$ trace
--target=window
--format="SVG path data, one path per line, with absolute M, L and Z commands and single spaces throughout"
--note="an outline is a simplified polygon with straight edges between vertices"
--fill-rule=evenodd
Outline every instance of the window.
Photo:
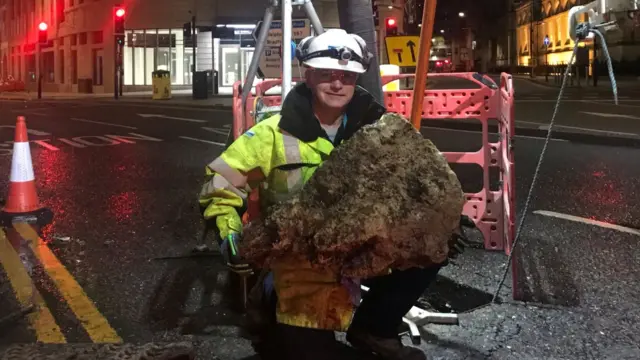
M 123 61 L 122 70 L 124 73 L 124 85 L 133 85 L 133 54 L 132 47 L 129 45 L 132 44 L 132 40 L 133 32 L 128 29 L 125 33 L 125 45 L 123 49 Z
M 65 71 L 64 54 L 64 50 L 60 49 L 62 50 L 59 50 L 59 55 L 58 64 L 60 75 L 60 84 L 64 84 L 65 82 Z
M 95 31 L 91 33 L 92 40 L 92 44 L 99 44 L 103 43 L 103 31 Z
M 145 30 L 126 30 L 125 35 L 126 39 L 123 54 L 124 85 L 152 85 L 152 72 L 156 70 L 166 70 L 171 72 L 171 84 L 176 85 L 191 85 L 191 68 L 193 51 L 190 41 L 184 42 L 182 29 L 149 29 Z
M 35 54 L 25 55 L 26 68 L 26 72 L 28 76 L 28 81 L 31 82 L 36 82 L 36 59 Z
M 48 51 L 42 53 L 43 59 L 42 58 L 43 66 L 43 81 L 50 83 L 55 83 L 55 76 L 54 55 L 54 51 Z
M 132 35 L 133 45 L 133 67 L 134 85 L 145 85 L 145 76 L 144 78 L 145 70 L 145 52 L 144 35 L 144 31 L 134 31 L 134 34 Z M 125 67 L 125 73 L 128 71 Z
M 72 84 L 77 84 L 78 80 L 77 71 L 77 50 L 72 50 L 71 53 L 71 76 Z
M 157 29 L 150 29 L 145 31 L 145 42 L 146 46 L 145 51 L 145 85 L 152 85 L 152 72 L 155 70 L 157 62 L 156 56 L 157 45 Z
M 58 10 L 57 17 L 58 23 L 64 22 L 65 18 L 65 0 L 57 0 L 56 3 L 56 9 Z
M 103 61 L 104 53 L 103 49 L 93 49 L 92 52 L 93 76 L 93 85 L 103 85 Z

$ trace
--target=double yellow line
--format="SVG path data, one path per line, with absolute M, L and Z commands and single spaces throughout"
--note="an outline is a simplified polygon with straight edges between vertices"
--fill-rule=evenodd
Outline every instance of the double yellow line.
M 82 288 L 32 227 L 28 224 L 16 223 L 12 227 L 27 243 L 43 268 L 56 286 L 58 290 L 93 342 L 98 343 L 120 343 L 122 340 L 89 298 Z M 18 301 L 22 307 L 35 306 L 35 311 L 26 316 L 37 337 L 37 342 L 50 343 L 65 343 L 67 340 L 38 290 L 34 286 L 33 282 L 20 258 L 19 253 L 11 244 L 4 232 L 0 229 L 0 261 L 9 279 Z

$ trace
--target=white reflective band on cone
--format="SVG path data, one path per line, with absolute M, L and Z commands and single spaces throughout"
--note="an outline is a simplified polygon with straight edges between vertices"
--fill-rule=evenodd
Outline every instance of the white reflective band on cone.
M 30 151 L 30 147 L 28 142 L 16 142 L 14 144 L 10 178 L 10 182 L 25 182 L 34 181 L 35 177 L 34 176 Z

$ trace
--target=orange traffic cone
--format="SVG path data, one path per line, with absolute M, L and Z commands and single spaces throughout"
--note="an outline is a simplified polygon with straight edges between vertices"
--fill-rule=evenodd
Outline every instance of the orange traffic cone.
M 38 198 L 35 181 L 25 119 L 23 116 L 19 116 L 16 123 L 15 136 L 11 169 L 9 190 L 5 205 L 2 211 L 3 218 L 25 215 L 39 216 L 48 211 L 41 206 Z

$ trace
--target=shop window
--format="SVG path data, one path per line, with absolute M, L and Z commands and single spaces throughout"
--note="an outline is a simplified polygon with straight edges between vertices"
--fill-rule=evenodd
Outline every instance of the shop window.
M 43 60 L 42 59 L 43 64 L 43 80 L 48 83 L 55 83 L 55 76 L 54 55 L 53 51 L 42 52 Z
M 35 54 L 29 54 L 31 55 L 26 55 L 26 72 L 28 77 L 28 81 L 31 82 L 36 82 L 36 58 Z
M 182 29 L 151 29 L 149 30 L 137 30 L 127 32 L 124 50 L 123 64 L 125 77 L 124 85 L 150 85 L 152 80 L 152 72 L 156 70 L 165 70 L 170 71 L 172 85 L 191 85 L 191 76 L 190 69 L 192 62 L 193 49 L 185 46 Z
M 149 29 L 145 31 L 145 46 L 146 44 L 145 53 L 145 85 L 152 85 L 152 72 L 155 70 L 157 62 L 156 55 L 156 50 L 158 45 L 157 30 L 155 29 Z
M 170 30 L 165 30 L 159 29 L 157 37 L 157 51 L 155 67 L 156 70 L 163 70 L 173 72 L 172 65 L 172 39 L 171 35 Z
M 132 41 L 133 31 L 125 31 L 125 45 L 123 49 L 123 65 L 124 81 L 124 85 L 133 85 L 133 53 L 131 45 Z
M 144 61 L 145 57 L 144 48 L 145 48 L 144 39 L 144 31 L 134 31 L 131 38 L 132 40 L 131 44 L 133 48 L 132 55 L 132 60 L 133 64 L 132 71 L 133 81 L 133 85 L 144 85 L 144 81 L 145 65 Z M 127 70 L 125 67 L 125 74 Z

